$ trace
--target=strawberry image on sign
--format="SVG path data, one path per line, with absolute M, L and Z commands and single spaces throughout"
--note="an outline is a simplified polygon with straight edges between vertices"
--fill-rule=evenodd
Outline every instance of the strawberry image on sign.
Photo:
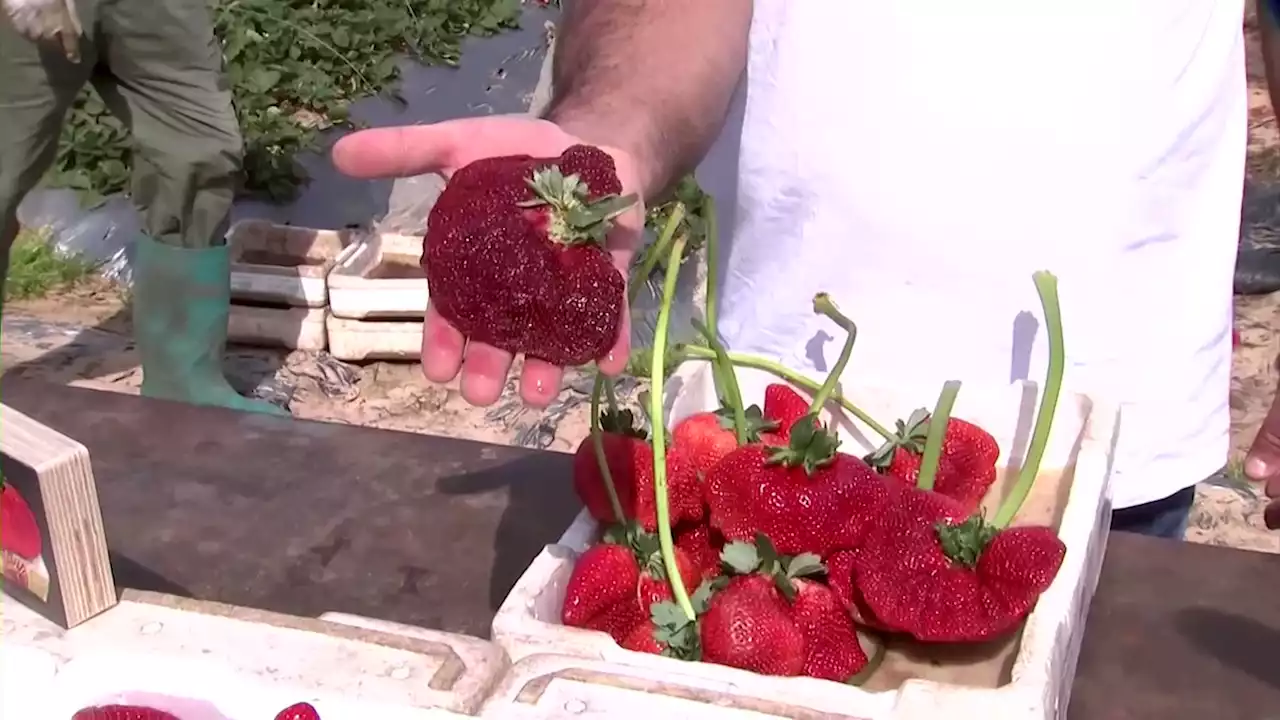
M 580 366 L 604 355 L 616 341 L 623 312 L 625 281 L 603 244 L 616 218 L 636 204 L 636 196 L 620 197 L 622 189 L 612 157 L 596 147 L 576 145 L 557 158 L 521 156 L 486 158 L 455 171 L 430 212 L 422 262 L 427 276 L 431 306 L 468 339 L 563 366 Z
M 0 548 L 28 560 L 35 560 L 42 555 L 42 541 L 39 527 L 35 515 L 21 494 L 10 483 L 5 483 L 0 490 Z

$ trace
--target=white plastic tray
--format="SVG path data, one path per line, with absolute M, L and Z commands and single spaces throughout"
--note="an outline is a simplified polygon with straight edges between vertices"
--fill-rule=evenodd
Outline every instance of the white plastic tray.
M 237 344 L 317 351 L 325 349 L 327 345 L 326 315 L 328 309 L 305 307 L 264 307 L 233 304 L 228 319 L 228 340 Z
M 298 701 L 312 702 L 325 720 L 440 720 L 474 714 L 508 665 L 503 652 L 491 643 L 471 638 L 331 613 L 319 619 L 307 619 L 127 590 L 119 605 L 70 631 L 63 631 L 5 595 L 3 602 L 4 651 L 0 655 L 0 717 L 28 720 L 65 720 L 82 707 L 98 704 L 138 702 L 179 713 L 186 720 L 261 720 Z
M 1061 570 L 1028 619 L 1018 643 L 1010 682 L 998 688 L 968 687 L 920 679 L 907 680 L 896 689 L 877 692 L 813 679 L 767 677 L 717 665 L 687 662 L 623 650 L 605 633 L 565 627 L 559 624 L 564 589 L 577 554 L 597 537 L 597 525 L 584 511 L 556 544 L 546 547 L 519 580 L 498 611 L 493 624 L 493 638 L 517 661 L 533 655 L 555 654 L 651 669 L 680 686 L 709 682 L 724 692 L 717 705 L 748 711 L 761 705 L 803 708 L 808 716 L 865 718 L 869 720 L 935 720 L 942 717 L 1023 720 L 1058 717 L 1065 710 L 1088 605 L 1095 588 L 1109 526 L 1108 483 L 1119 413 L 1115 408 L 1065 391 L 1059 402 L 1053 432 L 1042 465 L 1042 478 L 1057 469 L 1075 467 L 1066 502 L 1060 507 L 1059 534 L 1069 548 Z M 1035 384 L 1020 384 L 984 391 L 966 385 L 961 391 L 953 414 L 980 424 L 995 436 L 1002 449 L 1002 464 L 1018 466 L 1039 398 Z M 691 413 L 714 406 L 714 392 L 705 362 L 682 366 L 669 387 L 682 387 L 670 404 L 670 425 Z M 907 416 L 915 407 L 931 407 L 940 388 L 922 388 L 895 392 L 859 390 L 852 399 L 883 423 Z M 592 707 L 616 705 L 619 701 L 614 680 L 576 682 L 558 691 Z M 874 447 L 872 432 L 841 414 L 837 419 L 845 451 L 859 454 Z M 738 375 L 747 402 L 759 402 L 772 375 L 743 370 Z M 638 696 L 626 701 L 625 707 L 637 716 L 666 716 L 668 700 Z M 1032 496 L 1063 489 L 1041 483 Z
M 364 239 L 334 267 L 328 278 L 330 310 L 336 317 L 348 319 L 400 318 L 421 318 L 427 307 L 429 294 L 426 279 L 419 269 L 423 241 L 421 237 L 389 234 L 380 234 Z M 388 276 L 387 267 L 394 267 L 396 271 Z
M 355 232 L 346 230 L 336 231 L 280 225 L 260 220 L 246 220 L 235 224 L 226 235 L 231 257 L 231 289 L 233 299 L 269 302 L 292 306 L 323 308 L 328 304 L 326 278 L 331 270 L 355 245 Z
M 326 319 L 327 337 L 330 355 L 345 361 L 382 360 L 415 360 L 420 358 L 423 332 L 423 322 L 402 321 L 353 320 L 341 318 L 331 315 Z

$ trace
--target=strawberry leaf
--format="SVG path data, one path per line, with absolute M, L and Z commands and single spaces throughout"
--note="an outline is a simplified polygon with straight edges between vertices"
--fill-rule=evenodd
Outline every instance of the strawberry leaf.
M 773 431 L 779 427 L 779 423 L 764 416 L 759 405 L 751 405 L 744 410 L 748 443 L 754 443 L 759 441 L 760 432 Z M 734 420 L 732 411 L 727 408 L 722 407 L 714 412 L 719 420 L 720 427 L 730 431 L 734 430 Z
M 755 536 L 755 543 L 760 556 L 762 569 L 768 572 L 772 572 L 774 567 L 779 564 L 780 555 L 771 541 L 764 533 L 757 532 Z
M 828 570 L 819 556 L 812 553 L 803 553 L 790 558 L 786 563 L 786 576 L 790 578 L 797 578 L 823 574 Z
M 794 602 L 797 592 L 792 579 L 785 574 L 781 573 L 773 573 L 772 578 L 776 587 L 783 596 L 789 602 Z
M 761 557 L 756 545 L 740 541 L 736 541 L 726 544 L 721 553 L 721 562 L 731 570 L 739 574 L 749 574 L 761 566 Z

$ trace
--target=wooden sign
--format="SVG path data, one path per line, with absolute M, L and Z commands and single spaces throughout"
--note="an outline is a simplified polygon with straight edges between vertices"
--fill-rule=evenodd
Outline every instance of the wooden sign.
M 0 527 L 0 555 L 3 559 L 3 591 L 62 627 L 71 628 L 115 605 L 118 600 L 111 570 L 99 504 L 88 451 L 83 445 L 0 403 Z

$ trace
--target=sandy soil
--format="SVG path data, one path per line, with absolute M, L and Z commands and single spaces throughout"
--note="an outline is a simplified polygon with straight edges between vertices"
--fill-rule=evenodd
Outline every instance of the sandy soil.
M 469 407 L 453 386 L 439 387 L 425 382 L 416 365 L 405 363 L 346 364 L 324 354 L 234 348 L 227 362 L 235 385 L 269 398 L 289 397 L 292 411 L 300 417 L 572 452 L 586 432 L 589 379 L 585 373 L 572 373 L 559 400 L 546 411 L 529 410 L 517 400 L 512 382 L 504 399 L 489 409 Z M 83 384 L 124 392 L 136 392 L 140 377 L 130 339 L 126 297 L 106 283 L 93 281 L 41 300 L 9 303 L 6 310 L 2 359 L 4 370 L 57 382 Z M 1191 541 L 1280 553 L 1280 533 L 1269 533 L 1261 524 L 1263 497 L 1239 474 L 1239 463 L 1271 401 L 1277 384 L 1276 360 L 1280 345 L 1276 330 L 1280 295 L 1236 298 L 1236 321 L 1242 342 L 1235 355 L 1231 397 L 1233 445 L 1232 463 L 1223 478 L 1201 485 L 1188 536 Z M 1280 134 L 1267 99 L 1251 17 L 1245 23 L 1250 36 L 1251 170 L 1280 174 L 1280 163 L 1268 159 L 1280 156 Z M 1256 179 L 1278 181 L 1280 176 Z

